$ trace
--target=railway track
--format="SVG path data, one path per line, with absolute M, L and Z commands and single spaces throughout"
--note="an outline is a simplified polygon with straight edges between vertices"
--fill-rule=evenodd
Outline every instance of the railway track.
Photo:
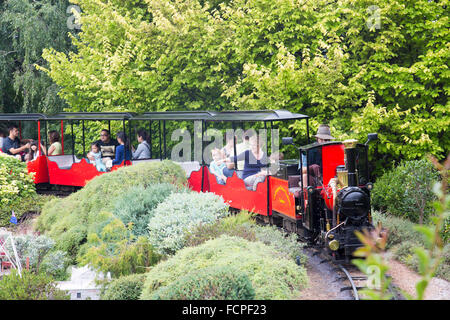
M 348 291 L 350 292 L 354 300 L 361 300 L 362 298 L 360 294 L 359 295 L 359 290 L 367 287 L 367 283 L 368 277 L 362 272 L 354 265 L 349 263 L 342 263 L 334 261 L 328 256 L 323 253 L 319 248 L 315 247 L 308 247 L 308 246 L 304 249 L 309 251 L 312 256 L 319 256 L 321 259 L 320 264 L 326 263 L 331 266 L 331 270 L 335 273 L 336 277 L 333 283 L 341 283 L 340 292 Z M 398 288 L 391 283 L 388 288 L 389 292 L 392 296 L 392 300 L 403 300 L 405 299 Z

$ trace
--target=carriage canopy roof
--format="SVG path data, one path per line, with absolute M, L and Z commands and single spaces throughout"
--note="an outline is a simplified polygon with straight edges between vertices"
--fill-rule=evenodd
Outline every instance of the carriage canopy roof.
M 277 121 L 287 120 L 304 119 L 309 118 L 307 115 L 292 113 L 286 110 L 265 110 L 261 111 L 221 111 L 223 112 L 215 111 L 194 111 L 176 112 L 178 111 L 170 112 L 149 112 L 134 116 L 131 120 L 193 120 L 216 121 Z
M 36 113 L 23 114 L 17 113 L 0 113 L 0 121 L 34 121 L 43 120 L 47 118 L 44 114 Z
M 292 113 L 286 110 L 264 110 L 260 111 L 179 111 L 157 112 L 148 112 L 139 114 L 128 112 L 88 112 L 60 113 L 52 115 L 36 114 L 24 114 L 12 113 L 0 114 L 0 121 L 32 121 L 45 120 L 49 121 L 56 120 L 109 120 L 156 120 L 190 121 L 194 120 L 213 121 L 277 121 L 303 119 L 309 118 L 307 115 Z

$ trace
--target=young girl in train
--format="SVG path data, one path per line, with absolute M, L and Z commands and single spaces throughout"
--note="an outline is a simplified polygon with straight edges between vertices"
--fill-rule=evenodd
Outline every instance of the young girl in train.
M 100 149 L 100 144 L 99 146 L 98 142 L 95 142 L 91 144 L 91 148 L 90 155 L 95 158 L 95 163 L 93 163 L 98 171 L 102 172 L 106 172 L 107 170 L 105 165 L 102 161 L 102 157 Z
M 227 178 L 223 173 L 223 169 L 227 166 L 226 165 L 223 161 L 224 157 L 225 159 L 225 154 L 219 149 L 214 149 L 211 151 L 212 155 L 213 161 L 211 161 L 210 166 L 210 172 L 216 176 L 216 179 L 219 184 L 221 184 L 225 185 Z

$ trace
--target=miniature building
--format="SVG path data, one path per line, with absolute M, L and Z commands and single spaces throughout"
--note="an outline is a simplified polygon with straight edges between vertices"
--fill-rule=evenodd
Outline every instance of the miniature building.
M 99 273 L 93 270 L 89 266 L 85 266 L 80 268 L 72 267 L 71 278 L 69 281 L 61 281 L 57 282 L 58 288 L 62 290 L 66 290 L 70 295 L 70 300 L 100 300 L 100 286 L 96 284 L 96 280 L 112 279 L 109 272 L 106 276 L 102 273 Z

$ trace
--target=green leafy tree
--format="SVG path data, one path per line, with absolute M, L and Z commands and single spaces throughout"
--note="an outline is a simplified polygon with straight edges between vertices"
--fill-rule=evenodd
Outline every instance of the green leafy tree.
M 48 0 L 35 1 L 25 0 L 8 0 L 0 2 L 0 112 L 51 112 L 60 111 L 66 104 L 64 100 L 58 96 L 59 86 L 47 75 L 36 70 L 34 64 L 48 66 L 47 62 L 42 57 L 43 48 L 52 48 L 64 52 L 73 49 L 67 33 L 76 31 L 68 29 L 67 24 L 68 15 L 66 11 L 69 5 L 69 0 L 58 0 L 54 1 Z
M 82 29 L 78 38 L 71 37 L 77 52 L 64 53 L 55 49 L 44 50 L 43 57 L 50 65 L 40 67 L 61 87 L 60 96 L 67 101 L 71 111 L 135 111 L 195 109 L 254 109 L 283 108 L 313 116 L 312 131 L 321 122 L 328 122 L 333 128 L 333 134 L 340 138 L 354 137 L 364 141 L 368 132 L 378 132 L 380 140 L 371 150 L 370 158 L 375 158 L 377 174 L 394 160 L 422 158 L 428 152 L 442 159 L 449 148 L 448 81 L 449 35 L 445 1 L 413 0 L 406 2 L 399 0 L 340 0 L 336 1 L 252 0 L 219 1 L 175 0 L 162 3 L 157 0 L 126 1 L 74 0 L 84 10 L 80 18 Z M 288 129 L 299 137 L 304 136 L 305 127 L 297 122 Z

